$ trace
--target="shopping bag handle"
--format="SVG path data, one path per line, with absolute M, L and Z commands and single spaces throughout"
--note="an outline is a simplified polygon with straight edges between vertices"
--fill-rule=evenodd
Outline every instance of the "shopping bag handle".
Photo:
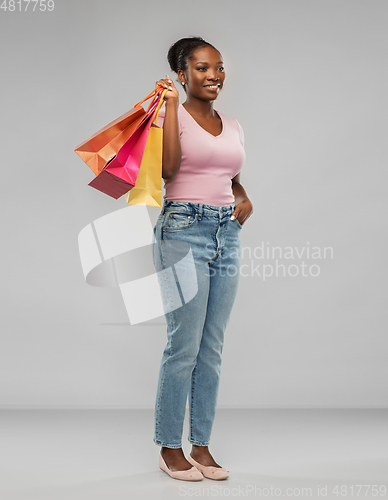
M 162 87 L 160 86 L 155 89 L 156 91 L 156 93 L 153 99 L 147 109 L 146 113 L 148 114 L 150 113 L 152 108 L 159 102 L 159 99 L 164 90 L 169 90 Z M 163 97 L 165 95 L 164 93 Z
M 160 99 L 157 105 L 157 108 L 156 108 L 154 117 L 152 121 L 155 125 L 158 119 L 159 112 L 163 104 L 163 102 L 166 92 L 167 94 L 168 89 L 164 89 L 161 94 L 160 97 Z
M 134 107 L 138 107 L 144 102 L 150 98 L 157 95 L 158 93 L 158 89 L 163 89 L 163 87 L 159 86 L 158 86 L 150 93 L 141 101 L 134 105 Z
M 150 113 L 152 108 L 159 102 L 160 95 L 164 89 L 163 87 L 158 87 L 160 88 L 157 88 L 156 92 L 153 98 L 146 111 L 147 115 L 148 114 Z
M 164 101 L 164 97 L 168 89 L 162 88 L 161 87 L 161 92 L 158 92 L 158 93 L 154 98 L 149 107 L 147 110 L 146 115 L 151 116 L 152 116 L 152 120 L 151 123 L 152 123 L 157 120 L 159 112 Z

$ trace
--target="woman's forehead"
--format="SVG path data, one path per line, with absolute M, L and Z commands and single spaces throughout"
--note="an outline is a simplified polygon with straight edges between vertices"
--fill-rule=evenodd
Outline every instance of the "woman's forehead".
M 212 47 L 206 46 L 208 47 L 200 47 L 198 48 L 193 52 L 191 60 L 194 64 L 198 62 L 212 62 L 219 63 L 217 62 L 223 63 L 221 55 L 217 50 Z

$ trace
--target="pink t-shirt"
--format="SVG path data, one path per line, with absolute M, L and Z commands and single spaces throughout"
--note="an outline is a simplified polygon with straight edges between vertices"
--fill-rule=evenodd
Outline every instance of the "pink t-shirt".
M 231 179 L 239 173 L 245 161 L 244 138 L 243 130 L 238 121 L 217 111 L 222 121 L 223 128 L 220 135 L 214 136 L 201 127 L 181 103 L 178 107 L 178 116 L 182 156 L 180 168 L 174 179 L 170 180 L 164 180 L 165 193 L 164 198 L 169 200 L 208 204 L 218 206 L 233 204 L 235 200 L 232 190 L 232 183 Z M 165 114 L 164 106 L 160 112 L 156 124 L 162 128 Z

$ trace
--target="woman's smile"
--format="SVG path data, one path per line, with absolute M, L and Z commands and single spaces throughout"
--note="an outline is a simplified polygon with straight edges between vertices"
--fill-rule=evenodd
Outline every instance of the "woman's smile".
M 205 87 L 208 91 L 209 90 L 213 92 L 216 92 L 220 90 L 220 84 L 212 84 L 210 85 L 205 85 Z

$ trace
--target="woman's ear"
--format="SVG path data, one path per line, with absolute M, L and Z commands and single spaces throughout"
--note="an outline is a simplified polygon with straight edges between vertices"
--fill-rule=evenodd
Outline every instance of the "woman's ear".
M 178 74 L 178 80 L 182 86 L 184 86 L 186 82 L 186 78 L 184 72 L 182 70 L 178 70 L 177 76 Z

